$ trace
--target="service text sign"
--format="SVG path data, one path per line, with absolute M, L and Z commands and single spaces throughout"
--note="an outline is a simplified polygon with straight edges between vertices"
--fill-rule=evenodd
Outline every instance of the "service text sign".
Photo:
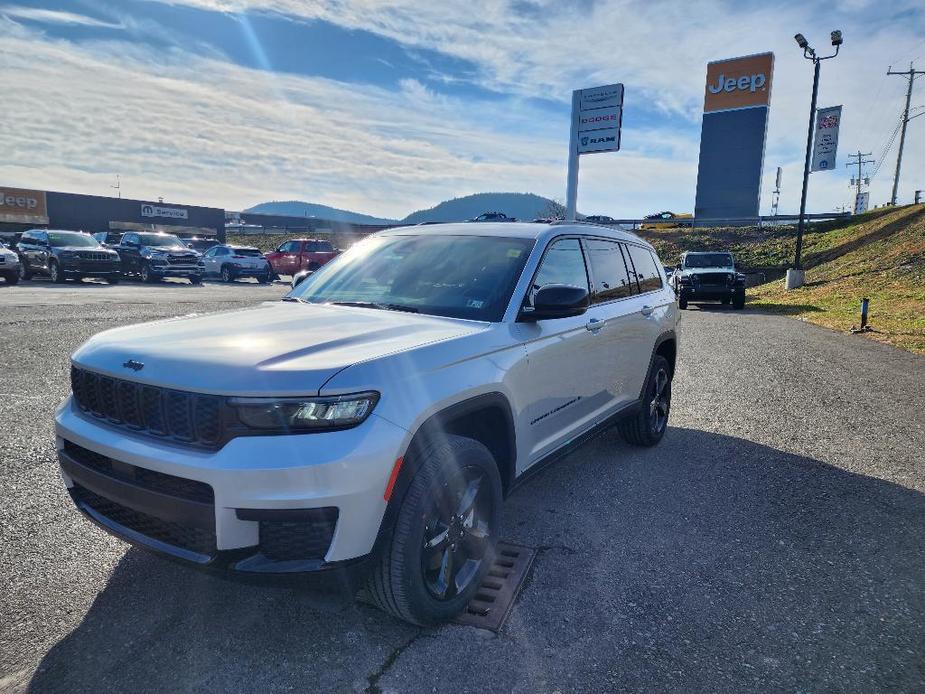
M 842 106 L 817 109 L 812 162 L 812 172 L 831 170 L 835 168 L 839 130 L 841 118 Z
M 166 207 L 148 204 L 142 204 L 141 209 L 141 217 L 156 217 L 178 219 L 188 219 L 188 213 L 187 209 Z

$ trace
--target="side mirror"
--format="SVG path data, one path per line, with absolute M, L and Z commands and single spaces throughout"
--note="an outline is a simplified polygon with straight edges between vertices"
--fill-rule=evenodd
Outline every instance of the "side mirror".
M 550 284 L 542 287 L 535 294 L 532 307 L 524 307 L 521 313 L 521 319 L 527 321 L 544 320 L 577 316 L 585 313 L 590 305 L 590 297 L 587 289 L 570 285 L 558 284 Z

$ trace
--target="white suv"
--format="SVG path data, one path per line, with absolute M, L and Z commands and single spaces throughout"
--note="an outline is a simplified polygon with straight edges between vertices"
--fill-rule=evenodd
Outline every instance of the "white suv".
M 355 588 L 365 583 L 375 603 L 400 618 L 422 625 L 447 620 L 463 609 L 485 574 L 499 529 L 501 503 L 518 479 L 614 423 L 632 444 L 656 445 L 666 430 L 677 347 L 678 304 L 652 247 L 630 233 L 586 224 L 481 223 L 397 228 L 370 237 L 322 268 L 282 299 L 244 310 L 181 318 L 105 331 L 81 346 L 72 357 L 72 394 L 56 412 L 57 447 L 65 484 L 79 509 L 103 528 L 129 541 L 202 567 L 254 575 L 342 569 Z

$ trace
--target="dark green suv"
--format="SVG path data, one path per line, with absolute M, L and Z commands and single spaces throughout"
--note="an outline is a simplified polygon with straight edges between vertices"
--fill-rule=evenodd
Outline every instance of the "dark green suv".
M 113 285 L 122 278 L 122 264 L 118 253 L 103 247 L 92 235 L 72 231 L 33 229 L 23 233 L 16 249 L 20 260 L 19 269 L 20 279 L 27 280 L 36 275 L 48 276 L 53 282 L 62 283 L 69 279 L 79 280 L 85 277 L 101 277 Z

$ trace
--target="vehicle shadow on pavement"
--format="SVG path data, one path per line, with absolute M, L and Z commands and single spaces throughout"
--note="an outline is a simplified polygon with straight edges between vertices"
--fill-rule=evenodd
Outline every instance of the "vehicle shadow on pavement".
M 656 449 L 632 449 L 612 430 L 528 481 L 511 496 L 505 508 L 505 540 L 540 548 L 539 558 L 502 635 L 482 638 L 470 627 L 449 626 L 424 633 L 331 590 L 243 585 L 200 574 L 135 549 L 127 551 L 78 627 L 48 651 L 31 682 L 30 691 L 323 691 L 365 689 L 373 672 L 378 687 L 403 691 L 615 691 L 827 690 L 834 691 L 912 690 L 925 685 L 925 545 L 920 534 L 925 520 L 925 497 L 917 491 L 735 437 L 673 426 Z

